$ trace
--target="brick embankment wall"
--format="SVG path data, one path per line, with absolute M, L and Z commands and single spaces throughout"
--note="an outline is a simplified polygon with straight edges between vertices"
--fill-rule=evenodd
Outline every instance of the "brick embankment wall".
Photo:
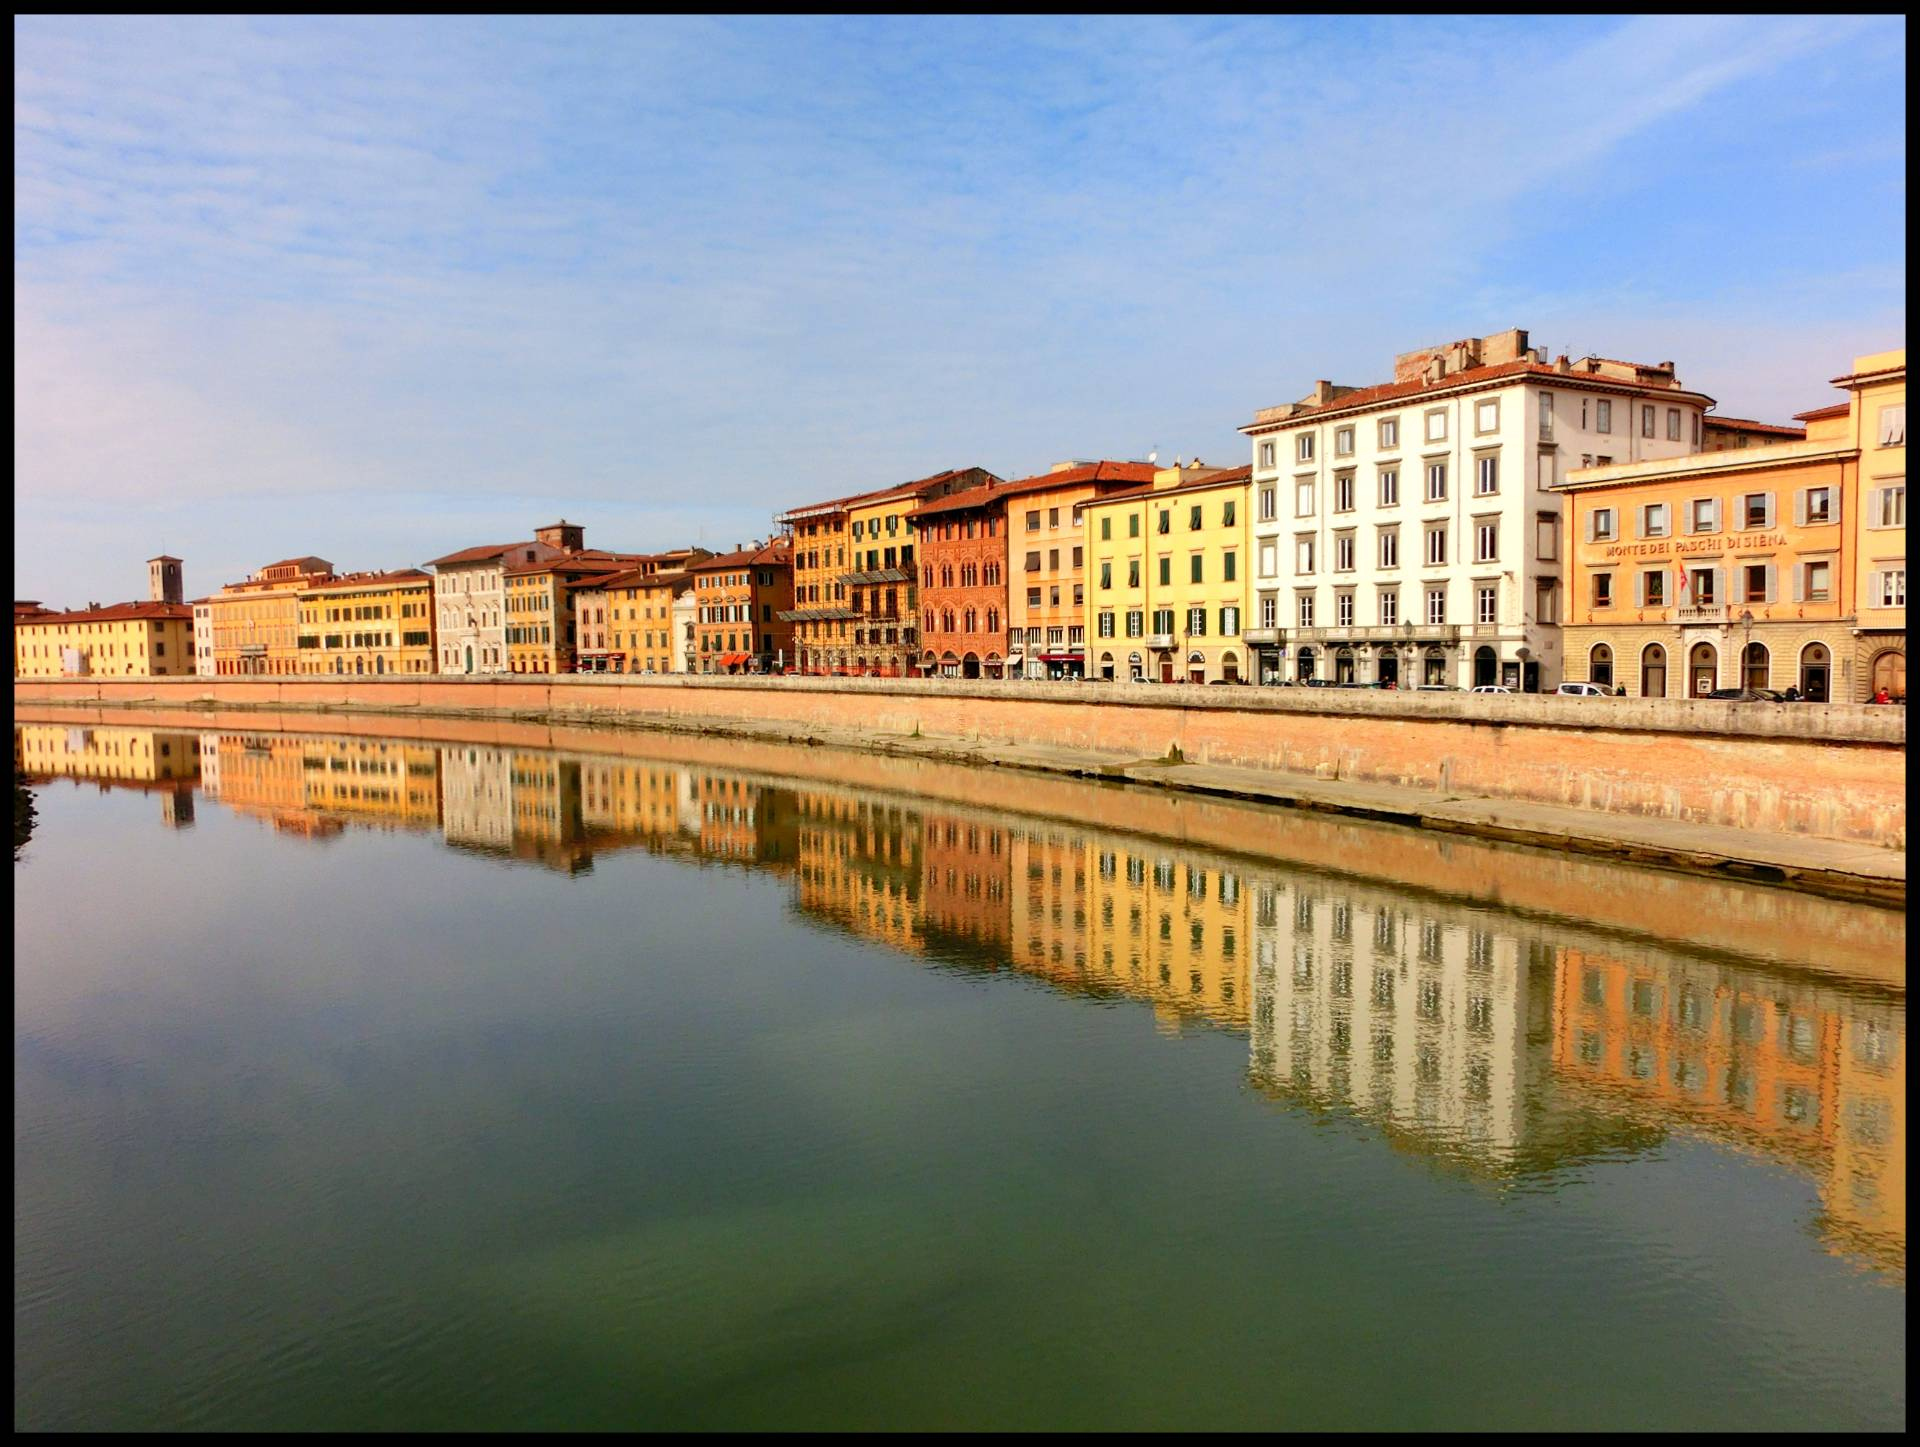
M 1176 748 L 1186 760 L 1460 795 L 1534 801 L 1597 811 L 1905 848 L 1904 710 L 1850 705 L 1743 705 L 1691 700 L 1599 699 L 1116 685 L 889 680 L 524 677 L 503 678 L 15 681 L 15 701 L 248 705 L 286 709 L 337 708 L 598 721 L 683 729 L 728 728 L 793 738 L 815 730 L 954 738 L 990 750 L 995 743 L 1052 746 L 1106 759 L 1160 759 Z

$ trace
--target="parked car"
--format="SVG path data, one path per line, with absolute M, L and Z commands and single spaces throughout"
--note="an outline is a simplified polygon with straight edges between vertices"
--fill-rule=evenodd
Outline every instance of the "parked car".
M 1562 682 L 1555 690 L 1556 695 L 1574 697 L 1613 697 L 1611 689 L 1589 682 Z
M 1419 685 L 1415 691 L 1458 691 L 1454 685 L 1446 684 L 1435 684 L 1430 683 Z
M 1337 684 L 1337 687 L 1353 689 L 1379 689 L 1384 685 L 1377 680 L 1371 681 L 1357 681 Z
M 1502 685 L 1478 685 L 1469 690 L 1475 694 L 1497 694 L 1506 695 L 1515 692 L 1512 688 Z
M 1743 687 L 1730 687 L 1712 691 L 1706 697 L 1713 700 L 1748 702 L 1782 702 L 1786 701 L 1781 693 L 1768 689 L 1755 689 Z
M 1327 678 L 1314 677 L 1301 681 L 1303 687 L 1330 688 L 1336 686 L 1334 680 Z

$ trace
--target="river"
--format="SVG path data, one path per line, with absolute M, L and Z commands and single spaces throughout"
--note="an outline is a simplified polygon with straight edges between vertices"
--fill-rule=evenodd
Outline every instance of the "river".
M 1222 801 L 782 745 L 530 727 L 174 716 L 68 719 L 16 722 L 16 799 L 16 1427 L 32 1429 L 873 1428 L 1904 1428 L 1905 933 L 1897 912 Z

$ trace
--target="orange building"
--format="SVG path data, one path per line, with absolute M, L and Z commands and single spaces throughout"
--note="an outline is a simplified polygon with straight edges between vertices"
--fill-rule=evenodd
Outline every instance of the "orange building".
M 227 585 L 205 600 L 210 612 L 215 674 L 222 676 L 249 675 L 292 675 L 303 671 L 299 644 L 301 592 L 335 580 L 333 564 L 315 556 L 284 559 L 261 568 L 243 582 Z
M 793 625 L 786 616 L 794 607 L 793 550 L 791 538 L 781 537 L 703 560 L 688 570 L 693 580 L 696 612 L 696 671 L 705 674 L 771 673 L 782 670 L 793 654 Z

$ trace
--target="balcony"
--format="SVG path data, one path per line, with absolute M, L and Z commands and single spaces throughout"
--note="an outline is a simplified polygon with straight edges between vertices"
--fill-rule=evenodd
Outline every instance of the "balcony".
M 1366 644 L 1453 644 L 1458 642 L 1462 633 L 1462 625 L 1402 624 L 1343 627 L 1333 626 L 1293 629 L 1290 634 L 1292 643 L 1308 645 L 1345 644 L 1353 645 Z
M 1728 606 L 1721 604 L 1679 606 L 1675 611 L 1677 621 L 1683 624 L 1722 624 L 1728 622 Z
M 1176 635 L 1169 633 L 1154 633 L 1146 636 L 1145 645 L 1148 649 L 1163 650 L 1170 650 L 1176 647 Z
M 1247 628 L 1241 635 L 1248 646 L 1274 646 L 1281 642 L 1281 630 L 1274 628 Z

